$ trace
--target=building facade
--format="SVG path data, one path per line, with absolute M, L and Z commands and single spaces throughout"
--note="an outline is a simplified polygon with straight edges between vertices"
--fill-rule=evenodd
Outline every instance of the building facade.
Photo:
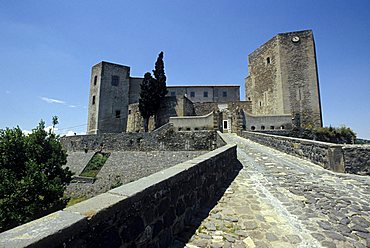
M 171 86 L 167 86 L 168 92 L 165 106 L 168 110 L 161 108 L 164 118 L 155 120 L 157 127 L 169 121 L 170 117 L 183 116 L 189 115 L 182 111 L 178 111 L 183 102 L 193 104 L 195 115 L 205 116 L 212 112 L 222 113 L 217 125 L 224 130 L 233 131 L 241 129 L 249 130 L 290 129 L 295 125 L 305 127 L 322 127 L 322 119 L 314 38 L 311 30 L 278 34 L 253 52 L 248 57 L 248 75 L 245 80 L 246 92 L 246 101 L 240 101 L 240 85 Z M 143 77 L 130 77 L 130 67 L 103 61 L 93 66 L 90 83 L 89 111 L 88 116 L 88 134 L 105 133 L 116 133 L 141 130 L 138 126 L 140 115 L 137 104 L 139 101 L 140 87 Z M 181 117 L 176 120 L 177 126 L 181 121 Z M 183 118 L 188 124 L 190 119 Z M 196 121 L 196 117 L 191 117 Z
M 300 119 L 300 125 L 304 127 L 322 127 L 322 119 L 318 77 L 315 46 L 312 30 L 301 31 L 278 34 L 249 55 L 248 58 L 248 69 L 249 73 L 246 79 L 246 98 L 252 102 L 252 115 L 257 116 L 266 116 L 289 115 Z

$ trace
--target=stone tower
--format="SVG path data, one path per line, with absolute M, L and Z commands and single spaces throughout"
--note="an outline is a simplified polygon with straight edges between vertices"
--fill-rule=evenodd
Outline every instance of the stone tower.
M 129 99 L 130 67 L 102 61 L 102 62 L 97 64 L 92 67 L 92 71 L 90 85 L 89 105 L 88 116 L 88 123 L 87 134 L 94 134 L 102 132 L 105 133 L 117 133 L 126 131 Z
M 248 69 L 249 73 L 246 79 L 246 99 L 252 101 L 252 114 L 257 116 L 280 115 L 291 114 L 292 117 L 300 117 L 300 124 L 304 127 L 312 126 L 317 127 L 322 127 L 322 120 L 320 99 L 318 78 L 315 45 L 312 30 L 301 31 L 278 34 L 249 55 L 248 58 Z

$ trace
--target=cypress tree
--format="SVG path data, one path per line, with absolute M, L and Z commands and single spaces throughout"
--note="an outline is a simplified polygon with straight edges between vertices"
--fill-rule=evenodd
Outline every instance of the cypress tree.
M 161 96 L 159 97 L 163 97 L 168 93 L 166 85 L 166 77 L 164 69 L 163 52 L 162 50 L 159 55 L 155 64 L 155 68 L 153 71 L 154 78 L 157 80 L 158 84 L 158 94 Z

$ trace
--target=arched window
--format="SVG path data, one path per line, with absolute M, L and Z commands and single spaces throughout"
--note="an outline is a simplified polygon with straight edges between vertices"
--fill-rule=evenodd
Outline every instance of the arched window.
M 256 129 L 255 126 L 251 126 L 251 130 L 254 131 Z
M 279 128 L 283 130 L 284 129 L 285 129 L 284 125 L 283 125 Z
M 265 126 L 262 125 L 261 128 L 261 130 L 265 130 Z
M 95 96 L 93 96 L 92 101 L 92 105 L 96 104 L 95 103 Z

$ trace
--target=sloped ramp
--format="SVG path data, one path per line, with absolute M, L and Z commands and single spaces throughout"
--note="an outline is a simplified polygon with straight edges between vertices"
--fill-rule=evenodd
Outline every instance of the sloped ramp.
M 92 151 L 90 152 L 85 153 L 84 151 L 76 151 L 74 152 L 68 152 L 67 163 L 64 167 L 69 167 L 72 172 L 75 175 L 79 175 L 87 164 L 94 154 L 95 152 Z

